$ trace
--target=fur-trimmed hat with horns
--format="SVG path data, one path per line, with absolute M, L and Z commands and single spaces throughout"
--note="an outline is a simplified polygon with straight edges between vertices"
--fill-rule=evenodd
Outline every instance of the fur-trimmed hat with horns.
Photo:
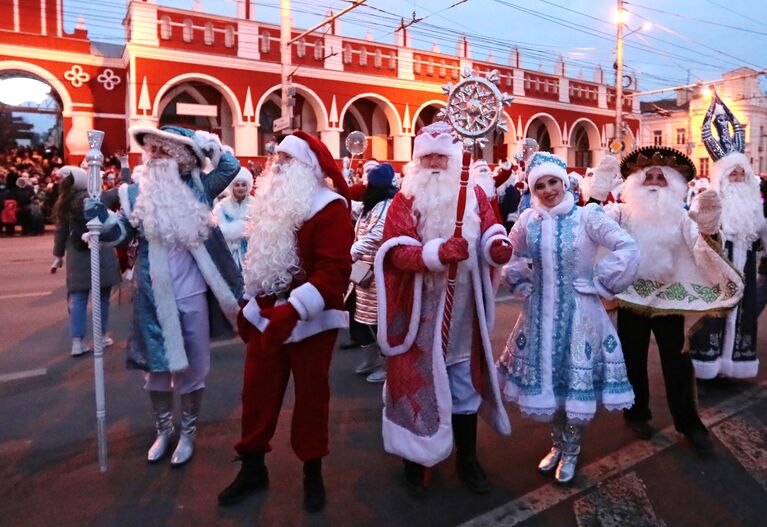
M 678 150 L 664 146 L 648 146 L 638 148 L 626 155 L 622 161 L 620 167 L 621 175 L 625 179 L 630 175 L 638 170 L 652 166 L 667 166 L 676 170 L 681 173 L 688 183 L 696 177 L 696 169 L 694 164 L 690 158 Z
M 151 136 L 161 141 L 186 147 L 195 157 L 200 167 L 204 167 L 206 158 L 210 160 L 214 167 L 218 165 L 223 148 L 219 139 L 215 134 L 199 130 L 195 131 L 177 126 L 163 126 L 159 128 L 144 126 L 134 126 L 129 129 L 129 133 L 140 146 L 144 149 L 146 137 Z
M 285 137 L 277 147 L 275 151 L 285 153 L 302 163 L 311 167 L 323 176 L 330 178 L 335 187 L 335 191 L 350 202 L 349 189 L 345 180 L 331 153 L 321 140 L 298 129 L 290 135 Z

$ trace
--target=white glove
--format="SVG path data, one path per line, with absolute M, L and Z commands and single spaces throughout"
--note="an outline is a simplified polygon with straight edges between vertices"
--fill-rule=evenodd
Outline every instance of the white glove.
M 193 139 L 195 143 L 203 152 L 205 156 L 209 158 L 214 168 L 218 165 L 223 152 L 223 146 L 218 136 L 215 134 L 200 130 L 194 131 Z
M 528 282 L 524 282 L 515 287 L 513 291 L 513 296 L 520 298 L 528 298 L 531 294 L 533 289 L 532 284 Z
M 715 190 L 706 190 L 695 197 L 688 213 L 691 219 L 697 223 L 700 233 L 706 235 L 712 235 L 719 232 L 722 209 L 721 198 Z
M 499 164 L 499 168 L 504 171 L 509 171 L 512 169 L 512 165 L 511 160 L 507 159 L 505 160 Z
M 63 267 L 63 262 L 64 262 L 63 258 L 59 257 L 55 257 L 51 265 L 50 270 L 51 274 L 55 274 L 58 269 Z

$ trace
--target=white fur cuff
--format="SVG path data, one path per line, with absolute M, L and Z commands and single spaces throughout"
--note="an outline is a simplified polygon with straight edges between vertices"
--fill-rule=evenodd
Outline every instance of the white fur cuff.
M 443 272 L 447 270 L 448 266 L 442 263 L 439 257 L 439 251 L 440 247 L 445 240 L 441 238 L 437 238 L 427 242 L 423 247 L 422 256 L 425 264 L 428 269 L 433 272 Z
M 480 243 L 482 248 L 482 254 L 485 261 L 493 267 L 501 267 L 508 262 L 497 263 L 493 260 L 490 254 L 490 250 L 493 243 L 498 240 L 510 242 L 506 234 L 505 228 L 499 224 L 495 224 L 485 231 L 485 232 L 482 236 Z
M 602 285 L 599 280 L 595 278 L 593 282 L 594 287 L 596 290 L 599 296 L 607 300 L 614 300 L 615 295 Z
M 291 291 L 288 302 L 292 304 L 299 314 L 301 320 L 309 320 L 320 314 L 325 309 L 325 301 L 317 288 L 309 282 L 306 283 Z

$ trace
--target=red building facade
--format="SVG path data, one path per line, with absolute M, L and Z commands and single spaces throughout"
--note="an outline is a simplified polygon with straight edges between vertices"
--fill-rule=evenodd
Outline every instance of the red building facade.
M 0 75 L 20 74 L 48 82 L 61 101 L 65 152 L 69 162 L 78 162 L 87 151 L 86 130 L 94 128 L 106 131 L 105 152 L 127 149 L 138 155 L 137 145 L 128 143 L 128 126 L 178 124 L 215 131 L 243 159 L 264 155 L 264 146 L 273 133 L 272 123 L 280 114 L 280 27 L 254 20 L 252 0 L 240 3 L 238 17 L 230 18 L 158 6 L 152 1 L 131 1 L 125 16 L 126 45 L 118 46 L 92 42 L 83 27 L 68 35 L 62 28 L 62 0 L 0 0 L 0 12 L 13 14 L 0 18 Z M 599 161 L 614 130 L 614 92 L 598 69 L 591 80 L 567 77 L 566 64 L 559 60 L 553 73 L 523 69 L 519 52 L 513 49 L 505 65 L 470 58 L 468 41 L 463 40 L 456 55 L 412 49 L 405 29 L 398 32 L 398 46 L 343 37 L 335 27 L 326 33 L 313 33 L 292 45 L 292 83 L 296 90 L 294 113 L 299 127 L 320 137 L 337 157 L 345 155 L 344 138 L 350 131 L 361 130 L 369 137 L 367 156 L 399 162 L 410 160 L 413 138 L 421 126 L 429 124 L 445 100 L 440 85 L 457 81 L 466 66 L 482 73 L 495 69 L 500 72 L 502 89 L 516 97 L 506 116 L 510 132 L 498 136 L 483 154 L 489 162 L 510 156 L 518 140 L 534 136 L 542 147 L 564 157 L 572 167 L 590 166 Z M 631 144 L 639 126 L 639 110 L 626 101 L 627 145 Z

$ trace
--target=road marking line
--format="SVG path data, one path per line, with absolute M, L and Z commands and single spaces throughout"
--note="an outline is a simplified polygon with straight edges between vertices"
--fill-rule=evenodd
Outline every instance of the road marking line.
M 633 470 L 619 478 L 598 485 L 596 490 L 577 500 L 573 505 L 578 527 L 634 526 L 651 527 L 666 527 L 666 523 L 656 515 L 646 491 L 646 486 Z
M 0 374 L 0 384 L 16 380 L 40 376 L 47 375 L 47 368 L 40 368 L 42 369 L 37 369 L 18 372 L 7 374 Z
M 22 298 L 26 298 L 46 296 L 50 295 L 53 291 L 48 291 L 46 292 L 20 293 L 14 294 L 0 295 L 0 300 L 5 300 Z
M 573 486 L 564 488 L 551 484 L 544 485 L 518 498 L 462 524 L 462 527 L 472 527 L 501 525 L 506 526 L 516 525 L 576 495 L 581 494 L 616 474 L 624 471 L 678 443 L 681 439 L 672 426 L 655 434 L 652 441 L 637 440 L 625 447 L 579 470 Z M 709 427 L 714 426 L 767 397 L 767 381 L 755 385 L 739 394 L 728 399 L 714 407 L 704 409 L 700 412 L 702 421 Z
M 767 431 L 757 417 L 751 412 L 744 412 L 744 414 L 733 418 L 714 427 L 712 431 L 717 437 L 731 452 L 749 474 L 767 490 Z

